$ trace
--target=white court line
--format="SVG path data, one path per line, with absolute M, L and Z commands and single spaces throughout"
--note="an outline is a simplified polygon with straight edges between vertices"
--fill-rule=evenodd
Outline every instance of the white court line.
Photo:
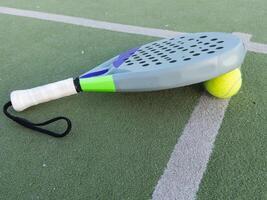
M 218 100 L 206 95 L 202 95 L 191 116 L 187 124 L 184 129 L 182 136 L 178 140 L 167 166 L 157 185 L 153 194 L 153 199 L 186 199 L 190 200 L 195 198 L 200 183 L 207 166 L 209 158 L 212 152 L 213 144 L 215 140 L 222 122 L 225 110 L 226 110 L 229 100 Z M 165 30 L 140 27 L 100 21 L 82 18 L 33 11 L 10 8 L 4 7 L 0 7 L 0 13 L 5 14 L 27 17 L 44 20 L 64 23 L 113 31 L 135 34 L 158 37 L 171 37 L 178 34 L 182 34 L 184 33 Z M 233 33 L 243 39 L 246 46 L 250 51 L 261 53 L 267 53 L 267 45 L 258 43 L 250 42 L 251 35 L 243 33 Z
M 152 196 L 154 200 L 174 200 L 178 199 L 189 200 L 195 199 L 201 180 L 206 169 L 209 158 L 212 152 L 213 145 L 224 116 L 229 100 L 218 100 L 205 94 L 202 95 L 189 120 L 172 153 L 165 170 L 158 183 Z
M 65 24 L 70 24 L 82 26 L 94 28 L 107 30 L 120 32 L 136 34 L 157 37 L 170 37 L 183 33 L 173 31 L 158 29 L 141 27 L 116 23 L 113 23 L 95 20 L 84 18 L 69 16 L 54 14 L 47 13 L 43 12 L 34 11 L 18 9 L 6 7 L 0 7 L 0 13 L 5 14 L 18 16 L 27 17 L 38 19 L 49 21 L 67 23 Z
M 85 18 L 69 16 L 64 15 L 54 14 L 44 12 L 34 11 L 4 7 L 0 7 L 0 13 L 3 14 L 26 17 L 44 20 L 48 21 L 59 22 L 81 26 L 107 30 L 127 33 L 143 35 L 156 37 L 160 37 L 165 38 L 172 37 L 179 34 L 184 34 L 183 32 L 179 32 L 152 28 L 148 28 L 136 26 L 128 25 L 121 24 L 95 20 Z M 267 54 L 267 45 L 253 42 L 249 42 L 246 46 L 248 50 L 254 52 Z M 244 33 L 239 33 L 242 34 Z

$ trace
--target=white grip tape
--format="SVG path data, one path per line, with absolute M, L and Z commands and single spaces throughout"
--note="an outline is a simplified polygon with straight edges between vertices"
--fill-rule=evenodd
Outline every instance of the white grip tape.
M 14 110 L 18 111 L 22 111 L 29 107 L 42 103 L 61 98 L 63 97 L 72 95 L 77 93 L 77 92 L 74 85 L 73 78 L 68 79 L 57 82 L 51 83 L 46 85 L 33 88 L 32 89 L 22 90 L 13 91 L 10 96 L 10 97 Z

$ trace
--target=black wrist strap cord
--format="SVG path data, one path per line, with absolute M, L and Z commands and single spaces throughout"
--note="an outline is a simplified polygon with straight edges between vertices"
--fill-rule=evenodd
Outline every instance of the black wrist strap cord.
M 9 118 L 19 124 L 25 127 L 42 133 L 55 137 L 63 137 L 67 135 L 70 131 L 72 127 L 71 121 L 68 118 L 60 116 L 41 123 L 34 123 L 27 120 L 23 118 L 15 116 L 8 112 L 8 108 L 12 106 L 11 100 L 4 105 L 3 110 L 4 114 Z M 42 127 L 60 120 L 65 120 L 67 124 L 67 128 L 66 129 L 63 133 L 59 133 L 43 128 Z

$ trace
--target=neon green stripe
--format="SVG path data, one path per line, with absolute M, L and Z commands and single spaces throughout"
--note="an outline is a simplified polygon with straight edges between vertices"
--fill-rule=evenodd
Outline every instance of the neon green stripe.
M 116 90 L 114 82 L 112 75 L 107 75 L 109 76 L 103 76 L 87 78 L 82 78 L 80 79 L 80 83 L 82 91 L 89 92 L 115 92 Z

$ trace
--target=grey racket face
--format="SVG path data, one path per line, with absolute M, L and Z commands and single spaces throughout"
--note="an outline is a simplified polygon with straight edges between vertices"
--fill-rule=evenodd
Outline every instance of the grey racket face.
M 159 40 L 136 48 L 131 49 L 109 60 L 98 67 L 80 77 L 85 78 L 97 75 L 112 75 L 118 91 L 145 91 L 165 89 L 187 85 L 205 81 L 237 68 L 241 65 L 246 54 L 246 50 L 241 40 L 237 37 L 228 33 L 217 33 L 210 32 L 206 33 L 194 33 L 186 34 L 172 38 Z
M 146 45 L 142 46 L 138 49 L 129 57 L 122 64 L 118 67 L 132 71 L 133 70 L 147 70 L 156 68 L 160 68 L 177 67 L 187 65 L 204 60 L 208 60 L 220 55 L 236 47 L 241 44 L 241 40 L 231 34 L 221 33 L 198 33 L 194 34 L 188 34 L 174 38 L 166 39 L 150 43 Z

